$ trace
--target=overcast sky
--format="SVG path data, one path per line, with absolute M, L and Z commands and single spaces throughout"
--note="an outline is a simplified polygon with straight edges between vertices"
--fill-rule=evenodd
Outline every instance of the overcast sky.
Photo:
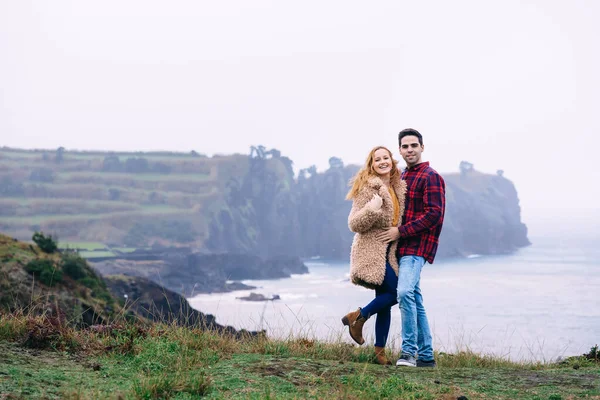
M 457 171 L 460 160 L 470 160 L 478 170 L 493 173 L 500 168 L 517 185 L 525 220 L 598 213 L 597 165 L 600 128 L 600 1 L 435 1 L 419 2 L 397 1 L 179 1 L 42 1 L 0 0 L 0 147 L 41 148 L 196 151 L 210 155 L 217 153 L 248 153 L 251 144 L 280 149 L 300 169 L 314 164 L 323 171 L 332 155 L 342 158 L 345 163 L 362 163 L 371 147 L 382 143 L 397 150 L 397 131 L 410 126 L 423 132 L 426 148 L 424 155 L 440 173 Z

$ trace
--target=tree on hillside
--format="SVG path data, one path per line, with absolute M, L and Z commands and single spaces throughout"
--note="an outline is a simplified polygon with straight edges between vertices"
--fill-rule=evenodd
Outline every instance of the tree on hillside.
M 329 162 L 330 168 L 343 168 L 344 164 L 342 160 L 340 158 L 336 157 L 331 157 L 330 159 L 329 157 Z
M 56 151 L 55 158 L 55 162 L 57 163 L 61 163 L 65 160 L 64 159 L 65 148 L 61 146 Z
M 124 167 L 125 172 L 132 173 L 142 173 L 149 172 L 149 163 L 147 159 L 142 157 L 131 157 L 126 159 L 125 164 L 125 169 Z
M 473 171 L 474 167 L 473 164 L 467 161 L 461 161 L 459 165 L 459 168 L 461 176 L 464 176 Z
M 121 192 L 119 189 L 115 188 L 110 188 L 108 192 L 108 194 L 109 200 L 114 201 L 116 201 L 120 199 Z
M 151 164 L 151 171 L 154 172 L 164 174 L 169 174 L 171 171 L 171 167 L 168 165 L 161 162 L 155 162 Z
M 266 147 L 262 145 L 258 145 L 260 146 L 251 146 L 250 158 L 255 158 L 264 159 L 266 155 Z
M 267 150 L 266 155 L 271 155 L 271 157 L 276 158 L 282 157 L 281 156 L 281 152 L 279 150 L 275 149 L 272 149 L 268 151 Z
M 102 168 L 102 171 L 109 172 L 120 172 L 123 170 L 123 166 L 118 156 L 112 154 L 104 157 Z
M 5 176 L 0 179 L 0 195 L 5 196 L 22 196 L 24 193 L 24 187 L 22 183 L 14 180 L 9 176 Z
M 50 183 L 54 181 L 54 174 L 52 170 L 48 168 L 36 168 L 31 171 L 29 178 L 29 180 L 35 182 Z
M 38 232 L 36 231 L 32 237 L 33 242 L 45 253 L 52 253 L 56 252 L 58 248 L 56 236 L 50 235 L 46 235 L 42 232 Z

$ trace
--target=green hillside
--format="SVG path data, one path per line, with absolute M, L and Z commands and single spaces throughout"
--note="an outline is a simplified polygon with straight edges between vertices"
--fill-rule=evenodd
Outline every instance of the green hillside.
M 200 247 L 207 233 L 207 223 L 211 210 L 210 205 L 218 204 L 224 195 L 224 186 L 229 179 L 244 176 L 248 167 L 248 157 L 239 155 L 209 158 L 195 153 L 125 153 L 57 151 L 31 151 L 2 148 L 0 154 L 0 231 L 8 232 L 20 239 L 29 239 L 33 231 L 57 232 L 63 241 L 90 241 L 115 244 L 121 244 L 127 241 L 136 243 L 135 230 L 165 231 L 165 224 L 171 224 L 176 234 L 158 236 L 154 239 L 161 243 L 183 242 Z

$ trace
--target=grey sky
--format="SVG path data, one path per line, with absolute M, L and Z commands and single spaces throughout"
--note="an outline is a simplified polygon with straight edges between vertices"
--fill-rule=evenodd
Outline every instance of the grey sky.
M 501 169 L 518 187 L 525 218 L 551 219 L 560 214 L 581 217 L 590 212 L 597 213 L 598 173 L 593 172 L 600 134 L 600 57 L 598 51 L 600 1 L 467 1 L 405 2 L 311 1 L 297 2 L 267 1 L 104 1 L 100 2 L 0 0 L 0 147 L 126 150 L 195 150 L 206 154 L 248 152 L 250 144 L 279 149 L 301 168 L 314 164 L 324 170 L 330 156 L 339 156 L 347 163 L 362 163 L 371 146 L 382 144 L 397 149 L 396 132 L 411 126 L 425 134 L 425 156 L 439 172 L 456 171 L 461 160 L 467 160 L 486 173 Z

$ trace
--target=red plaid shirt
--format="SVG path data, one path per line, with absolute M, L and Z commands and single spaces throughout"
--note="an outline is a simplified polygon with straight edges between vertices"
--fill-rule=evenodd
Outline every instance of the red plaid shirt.
M 442 177 L 433 169 L 429 166 L 429 162 L 423 162 L 413 167 L 405 169 L 402 174 L 402 179 L 406 181 L 407 187 L 407 192 L 405 204 L 405 211 L 402 221 L 402 225 L 398 227 L 400 235 L 397 253 L 399 257 L 411 255 L 424 257 L 427 262 L 433 263 L 437 249 L 445 211 L 445 183 Z

